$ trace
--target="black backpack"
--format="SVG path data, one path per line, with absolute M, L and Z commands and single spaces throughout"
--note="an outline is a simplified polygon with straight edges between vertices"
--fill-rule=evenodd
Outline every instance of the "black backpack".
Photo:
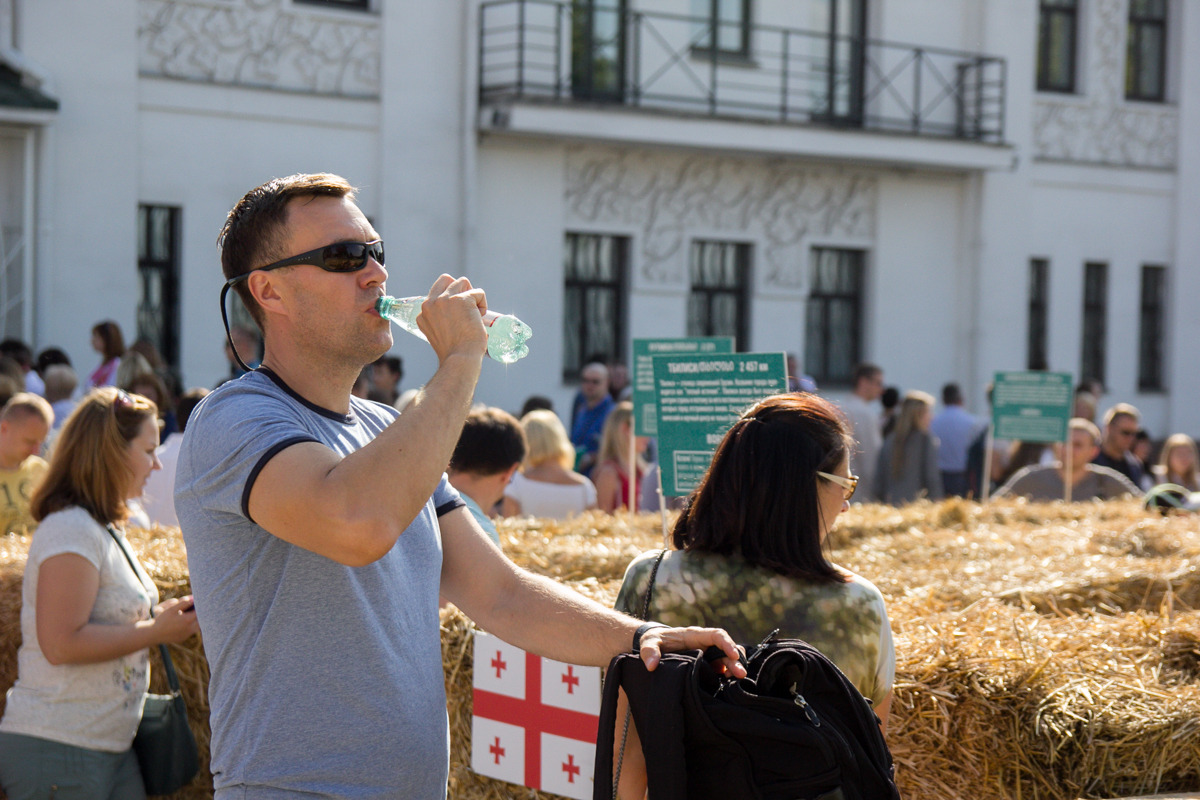
M 899 800 L 891 756 L 869 702 L 828 658 L 802 640 L 768 638 L 745 659 L 746 679 L 723 679 L 708 660 L 722 655 L 718 651 L 665 654 L 655 671 L 648 673 L 637 654 L 621 654 L 611 662 L 605 681 L 595 765 L 594 800 L 610 800 L 613 796 L 613 746 L 618 688 L 624 689 L 642 742 L 650 800 L 757 798 L 768 800 Z

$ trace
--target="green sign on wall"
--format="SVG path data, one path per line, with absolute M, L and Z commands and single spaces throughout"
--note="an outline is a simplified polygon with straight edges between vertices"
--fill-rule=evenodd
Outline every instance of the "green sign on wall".
M 657 430 L 661 474 L 664 496 L 687 495 L 701 480 L 711 460 L 712 454 L 728 429 L 746 408 L 765 397 L 787 391 L 786 363 L 784 353 L 729 353 L 708 355 L 661 355 L 653 357 L 653 372 L 658 410 Z
M 642 338 L 633 340 L 633 355 L 632 401 L 634 406 L 634 422 L 635 434 L 639 436 L 657 436 L 655 383 L 652 362 L 653 357 L 661 355 L 676 355 L 732 353 L 734 349 L 734 337 L 695 337 L 691 338 L 666 338 L 658 339 Z

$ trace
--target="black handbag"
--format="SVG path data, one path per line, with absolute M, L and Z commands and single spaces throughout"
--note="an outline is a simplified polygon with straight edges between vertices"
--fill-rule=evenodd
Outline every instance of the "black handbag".
M 178 677 L 166 646 L 160 644 L 159 649 L 171 694 L 146 694 L 142 718 L 132 745 L 138 760 L 146 794 L 161 795 L 172 793 L 189 784 L 199 770 L 198 751 L 194 736 L 189 726 L 185 703 L 181 693 Z M 108 529 L 124 555 L 136 577 L 141 580 L 132 557 L 110 525 Z

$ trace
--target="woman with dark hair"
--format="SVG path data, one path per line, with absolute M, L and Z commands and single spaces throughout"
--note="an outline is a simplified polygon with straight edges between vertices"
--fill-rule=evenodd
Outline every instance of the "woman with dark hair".
M 108 320 L 96 324 L 92 330 L 91 346 L 101 355 L 101 363 L 89 376 L 85 389 L 114 385 L 116 381 L 116 375 L 122 356 L 126 349 L 122 333 L 116 322 Z
M 882 595 L 869 581 L 829 561 L 824 548 L 826 537 L 853 494 L 858 479 L 849 473 L 850 438 L 835 407 L 815 394 L 795 393 L 771 396 L 748 409 L 724 436 L 705 475 L 677 520 L 672 533 L 674 549 L 665 553 L 656 573 L 647 619 L 672 625 L 717 625 L 725 628 L 737 643 L 752 647 L 777 628 L 783 637 L 804 639 L 830 657 L 872 703 L 885 728 L 891 700 L 895 668 L 894 646 Z M 628 566 L 615 608 L 638 616 L 658 553 L 640 555 Z M 631 725 L 621 775 L 621 797 L 643 797 L 645 774 L 640 745 Z
M 129 512 L 125 501 L 140 495 L 150 473 L 159 467 L 157 410 L 146 398 L 105 387 L 86 396 L 65 423 L 59 435 L 45 477 L 31 500 L 31 512 L 40 524 L 31 541 L 24 575 L 17 682 L 9 691 L 0 729 L 0 784 L 10 800 L 32 798 L 144 800 L 145 794 L 136 757 L 131 749 L 149 682 L 149 646 L 183 641 L 199 630 L 189 596 L 160 603 L 156 586 L 134 556 L 122 529 Z

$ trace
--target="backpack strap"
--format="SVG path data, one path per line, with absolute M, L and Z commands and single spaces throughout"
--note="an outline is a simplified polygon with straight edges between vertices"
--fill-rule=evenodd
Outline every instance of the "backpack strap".
M 627 706 L 621 733 L 620 748 L 618 752 L 615 773 L 611 778 L 612 793 L 610 800 L 616 800 L 631 716 L 631 706 Z M 645 620 L 649 620 L 649 609 L 658 570 L 666 553 L 665 547 L 656 557 L 642 601 L 639 618 Z M 633 641 L 633 652 L 639 651 L 641 639 L 645 632 L 657 624 L 647 623 L 637 629 Z M 613 709 L 615 715 L 616 700 L 614 694 Z M 595 784 L 599 786 L 607 785 L 607 782 Z M 607 739 L 612 742 L 612 734 Z M 611 753 L 608 761 L 611 763 Z
M 626 692 L 629 709 L 640 733 L 646 762 L 648 793 L 655 800 L 687 800 L 687 776 L 684 736 L 684 696 L 692 664 L 697 652 L 688 654 L 665 654 L 653 673 L 649 672 L 637 654 L 620 654 L 611 662 L 606 675 L 598 729 L 594 781 L 594 800 L 610 800 L 616 784 L 613 767 L 617 698 L 621 688 Z

